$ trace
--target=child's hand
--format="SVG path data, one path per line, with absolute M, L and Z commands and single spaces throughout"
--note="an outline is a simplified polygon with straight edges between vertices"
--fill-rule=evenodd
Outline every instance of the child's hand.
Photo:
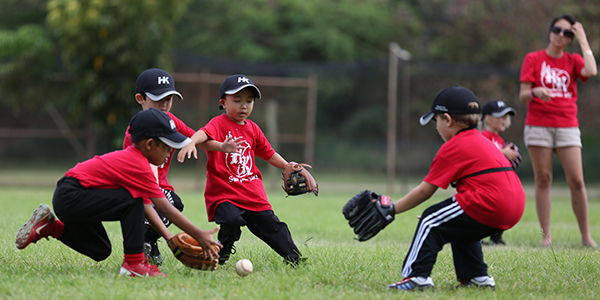
M 194 158 L 198 160 L 196 145 L 192 143 L 189 143 L 189 144 L 182 148 L 181 149 L 178 154 L 177 157 L 178 162 L 182 163 L 185 159 L 187 155 L 188 160 L 189 159 L 190 159 L 193 153 Z
M 512 148 L 512 143 L 510 143 L 502 149 L 503 154 L 511 161 L 515 160 L 516 159 L 520 156 L 520 153 Z
M 205 250 L 204 254 L 204 258 L 207 259 L 219 258 L 219 254 L 214 248 L 213 246 L 217 246 L 219 249 L 223 246 L 217 242 L 213 240 L 213 235 L 217 232 L 219 228 L 218 227 L 211 230 L 200 230 L 199 235 L 193 236 L 194 238 L 203 249 L 208 249 L 208 251 Z
M 242 140 L 242 137 L 238 137 L 234 139 L 230 136 L 228 136 L 225 141 L 221 144 L 221 151 L 227 153 L 232 153 L 242 149 L 242 145 L 245 141 L 246 140 Z

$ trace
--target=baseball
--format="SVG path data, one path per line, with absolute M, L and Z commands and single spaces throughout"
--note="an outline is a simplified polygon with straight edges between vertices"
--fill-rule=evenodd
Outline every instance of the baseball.
M 246 259 L 241 259 L 236 263 L 235 267 L 237 274 L 243 277 L 248 275 L 252 273 L 253 269 L 253 266 L 250 260 Z

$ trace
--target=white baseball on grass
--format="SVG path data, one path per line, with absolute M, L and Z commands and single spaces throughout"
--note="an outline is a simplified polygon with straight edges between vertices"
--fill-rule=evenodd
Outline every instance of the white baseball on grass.
M 253 266 L 250 260 L 246 259 L 241 259 L 236 263 L 235 267 L 237 274 L 243 277 L 248 275 L 252 273 L 253 269 Z

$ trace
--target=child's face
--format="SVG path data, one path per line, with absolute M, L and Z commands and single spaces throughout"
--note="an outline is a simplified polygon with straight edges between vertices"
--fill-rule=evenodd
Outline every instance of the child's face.
M 159 166 L 166 162 L 166 158 L 167 159 L 172 148 L 160 140 L 160 143 L 153 139 L 146 140 L 145 149 L 146 150 L 144 153 L 149 162 L 157 166 Z
M 229 95 L 225 95 L 225 98 L 220 100 L 220 104 L 222 105 L 226 112 L 229 118 L 235 122 L 241 124 L 245 124 L 245 119 L 247 119 L 252 112 L 254 103 L 254 94 L 251 89 L 245 88 L 235 94 Z
M 501 132 L 505 131 L 508 126 L 510 126 L 510 118 L 509 114 L 505 114 L 504 116 L 500 117 L 494 117 L 490 115 L 485 115 L 486 121 L 486 126 L 488 130 L 495 132 Z
M 165 97 L 158 101 L 154 101 L 148 98 L 147 96 L 144 100 L 144 97 L 140 94 L 136 94 L 136 101 L 141 105 L 142 105 L 143 110 L 145 110 L 151 108 L 155 108 L 160 110 L 166 113 L 170 112 L 170 110 L 172 106 L 173 99 L 173 95 L 170 95 Z
M 452 122 L 451 121 L 451 117 L 447 114 L 442 115 L 440 114 L 435 114 L 434 119 L 436 123 L 436 129 L 443 140 L 446 142 L 452 137 L 454 132 L 451 129 Z

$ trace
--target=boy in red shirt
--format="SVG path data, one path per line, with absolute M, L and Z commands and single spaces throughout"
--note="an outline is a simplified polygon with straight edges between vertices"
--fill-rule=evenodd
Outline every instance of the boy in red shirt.
M 524 210 L 525 195 L 520 181 L 509 162 L 493 143 L 483 136 L 477 129 L 480 117 L 480 106 L 474 94 L 464 87 L 454 86 L 440 91 L 432 103 L 431 111 L 421 117 L 420 122 L 423 126 L 433 119 L 436 124 L 437 131 L 445 142 L 439 149 L 423 182 L 394 204 L 394 213 L 399 214 L 415 207 L 431 197 L 439 187 L 445 189 L 454 182 L 457 190 L 455 195 L 426 209 L 420 218 L 414 238 L 403 265 L 402 272 L 403 280 L 389 285 L 389 288 L 404 290 L 421 290 L 433 288 L 434 284 L 430 276 L 438 254 L 446 243 L 451 244 L 456 274 L 460 283 L 457 287 L 471 286 L 495 288 L 495 280 L 488 275 L 482 252 L 481 239 L 512 227 L 521 219 Z
M 242 226 L 247 226 L 250 231 L 266 243 L 290 264 L 296 265 L 302 260 L 300 252 L 294 243 L 286 223 L 280 221 L 274 213 L 266 195 L 262 181 L 262 176 L 255 162 L 255 157 L 258 156 L 277 168 L 283 169 L 288 162 L 274 150 L 258 125 L 247 118 L 252 112 L 255 101 L 261 98 L 260 91 L 249 78 L 243 75 L 231 75 L 223 82 L 220 88 L 221 97 L 220 101 L 221 107 L 226 113 L 216 117 L 192 136 L 192 143 L 181 149 L 177 158 L 181 162 L 192 154 L 197 158 L 195 144 L 208 138 L 219 141 L 229 138 L 243 139 L 242 148 L 234 153 L 226 153 L 214 151 L 207 151 L 207 179 L 205 191 L 205 199 L 209 221 L 213 221 L 220 225 L 218 239 L 222 246 L 219 263 L 225 264 L 233 250 L 234 243 L 240 239 Z
M 516 115 L 516 111 L 512 108 L 507 106 L 503 100 L 490 100 L 482 107 L 482 134 L 493 142 L 496 146 L 511 162 L 514 161 L 520 160 L 521 154 L 513 143 L 506 143 L 499 133 L 505 131 L 511 124 L 511 117 Z M 484 245 L 498 244 L 499 245 L 505 245 L 505 242 L 502 238 L 502 233 L 498 233 L 490 236 L 490 243 L 484 242 Z M 516 169 L 516 164 L 512 166 Z
M 136 91 L 135 98 L 137 103 L 141 105 L 143 110 L 151 108 L 156 108 L 167 114 L 173 121 L 176 127 L 177 131 L 187 137 L 191 137 L 196 131 L 192 129 L 170 112 L 175 95 L 183 101 L 182 95 L 175 88 L 175 83 L 173 77 L 167 72 L 161 69 L 151 68 L 141 73 L 136 80 Z M 157 166 L 151 165 L 157 176 L 158 183 L 165 196 L 170 203 L 181 212 L 184 207 L 181 199 L 175 192 L 173 186 L 168 182 L 167 177 L 170 167 L 171 162 L 175 149 L 171 150 L 165 161 Z M 161 235 L 145 220 L 146 228 L 145 234 L 144 253 L 149 260 L 149 262 L 158 266 L 162 263 L 162 259 L 157 242 Z M 205 143 L 200 142 L 200 147 L 204 149 L 208 149 L 216 151 L 232 152 L 236 150 L 237 143 L 228 139 L 222 143 L 212 140 Z M 123 143 L 123 150 L 133 144 L 127 129 Z M 165 225 L 168 227 L 172 224 L 168 219 L 159 214 Z
M 149 108 L 138 113 L 132 118 L 129 128 L 133 145 L 124 149 L 108 153 L 77 164 L 58 181 L 53 200 L 53 204 L 56 214 L 60 219 L 56 219 L 49 206 L 43 203 L 36 209 L 28 222 L 18 231 L 15 243 L 17 248 L 22 249 L 42 238 L 54 237 L 73 249 L 97 261 L 105 260 L 111 253 L 111 244 L 102 222 L 107 221 L 120 221 L 123 235 L 124 260 L 120 270 L 120 275 L 147 277 L 151 276 L 166 277 L 157 267 L 149 264 L 143 253 L 144 233 L 145 229 L 144 216 L 166 240 L 173 236 L 163 223 L 154 208 L 181 229 L 196 239 L 203 249 L 210 249 L 205 253 L 212 257 L 219 256 L 211 245 L 219 245 L 211 237 L 218 230 L 200 230 L 167 201 L 164 194 L 158 186 L 150 164 L 159 165 L 164 162 L 172 148 L 180 148 L 188 144 L 191 140 L 178 132 L 173 121 L 165 114 L 157 109 Z

